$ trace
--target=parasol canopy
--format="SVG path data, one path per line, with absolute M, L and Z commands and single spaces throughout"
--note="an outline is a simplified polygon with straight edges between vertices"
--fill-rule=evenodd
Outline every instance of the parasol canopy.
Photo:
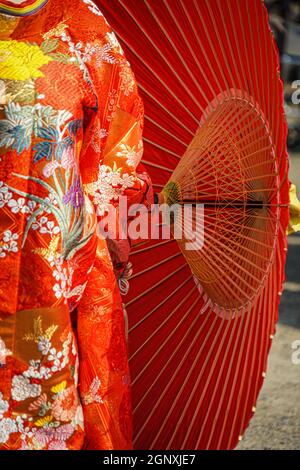
M 129 322 L 129 360 L 131 372 L 134 416 L 134 448 L 140 449 L 233 449 L 242 437 L 255 409 L 257 398 L 266 374 L 268 353 L 273 339 L 284 278 L 289 195 L 286 143 L 287 132 L 283 107 L 283 91 L 280 79 L 277 51 L 269 28 L 266 10 L 261 0 L 99 0 L 99 7 L 116 33 L 136 76 L 145 107 L 144 150 L 143 162 L 152 179 L 155 191 L 161 193 L 167 203 L 204 205 L 204 243 L 200 250 L 186 250 L 185 240 L 150 240 L 135 248 L 130 256 L 133 269 L 129 292 L 125 299 Z

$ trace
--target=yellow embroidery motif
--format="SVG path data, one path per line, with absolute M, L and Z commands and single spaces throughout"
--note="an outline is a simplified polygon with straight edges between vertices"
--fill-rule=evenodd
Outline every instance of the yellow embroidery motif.
M 33 253 L 41 255 L 44 259 L 48 260 L 51 257 L 57 257 L 57 250 L 60 238 L 59 236 L 54 236 L 51 240 L 48 248 L 37 248 L 33 250 Z
M 29 44 L 15 40 L 10 41 L 0 41 L 0 61 L 1 79 L 14 80 L 20 80 L 24 81 L 33 78 L 43 77 L 44 76 L 40 69 L 40 68 L 54 59 L 44 54 L 38 46 Z
M 46 416 L 46 417 L 38 419 L 39 420 L 35 421 L 35 425 L 38 427 L 42 427 L 45 426 L 45 425 L 50 423 L 53 419 L 53 417 L 51 416 Z
M 51 390 L 54 394 L 56 394 L 63 391 L 66 387 L 67 383 L 66 381 L 62 381 L 62 382 L 52 387 Z

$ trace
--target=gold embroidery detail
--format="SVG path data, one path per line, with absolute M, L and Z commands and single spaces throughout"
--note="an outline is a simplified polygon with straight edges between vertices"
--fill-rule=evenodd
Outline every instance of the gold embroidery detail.
M 23 338 L 26 341 L 33 341 L 37 343 L 38 343 L 41 337 L 43 337 L 49 340 L 50 340 L 57 329 L 59 325 L 54 325 L 54 324 L 49 327 L 44 331 L 43 332 L 42 324 L 42 320 L 41 315 L 34 320 L 34 324 L 33 329 L 34 329 L 33 333 L 26 334 Z
M 60 238 L 59 236 L 54 236 L 51 240 L 48 248 L 37 248 L 33 250 L 33 253 L 41 255 L 44 259 L 48 260 L 51 257 L 57 257 L 58 252 L 57 251 L 58 246 Z
M 43 39 L 45 39 L 46 40 L 52 38 L 50 37 L 60 36 L 68 26 L 64 21 L 60 23 L 55 27 L 43 35 Z
M 58 394 L 58 393 L 63 391 L 66 387 L 67 383 L 66 381 L 62 381 L 62 382 L 52 387 L 51 390 L 54 394 Z
M 41 427 L 45 426 L 45 425 L 50 423 L 53 419 L 53 417 L 51 416 L 46 416 L 46 417 L 39 419 L 35 422 L 35 424 L 37 427 Z

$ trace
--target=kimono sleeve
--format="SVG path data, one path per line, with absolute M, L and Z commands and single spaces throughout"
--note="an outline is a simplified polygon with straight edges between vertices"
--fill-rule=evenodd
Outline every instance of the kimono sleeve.
M 145 173 L 139 177 L 137 168 L 143 153 L 143 143 L 142 139 L 144 112 L 143 102 L 139 94 L 135 76 L 113 32 L 105 20 L 96 36 L 90 45 L 90 59 L 86 64 L 91 93 L 89 107 L 86 107 L 84 126 L 85 135 L 80 160 L 80 166 L 84 190 L 93 203 L 100 224 L 108 214 L 109 209 L 113 206 L 118 221 L 118 207 L 121 196 L 127 196 L 127 207 L 134 203 L 139 204 L 146 200 L 149 189 L 149 181 L 145 177 Z M 119 239 L 118 222 L 117 229 L 112 238 Z

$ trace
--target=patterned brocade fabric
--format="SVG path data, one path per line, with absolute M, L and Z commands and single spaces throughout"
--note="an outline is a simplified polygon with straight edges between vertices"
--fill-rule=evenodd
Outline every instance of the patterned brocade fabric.
M 110 203 L 118 205 L 119 196 L 124 195 L 135 202 L 142 200 L 144 187 L 135 170 L 142 155 L 143 106 L 132 71 L 116 38 L 100 11 L 91 0 L 48 0 L 45 6 L 33 15 L 18 19 L 0 14 L 0 353 L 0 449 L 29 449 L 40 450 L 63 449 L 130 449 L 132 436 L 130 384 L 122 303 L 106 241 L 97 238 L 96 225 L 106 213 Z

